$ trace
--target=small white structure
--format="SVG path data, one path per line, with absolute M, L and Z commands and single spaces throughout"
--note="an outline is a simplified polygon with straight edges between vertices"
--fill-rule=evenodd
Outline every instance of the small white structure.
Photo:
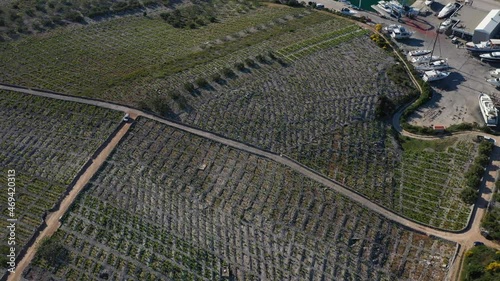
M 496 9 L 490 11 L 487 16 L 483 19 L 475 29 L 472 40 L 475 44 L 483 41 L 487 41 L 500 32 L 500 9 Z

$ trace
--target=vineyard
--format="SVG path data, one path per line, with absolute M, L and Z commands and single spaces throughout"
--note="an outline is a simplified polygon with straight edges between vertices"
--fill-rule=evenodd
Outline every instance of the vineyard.
M 23 276 L 30 280 L 91 280 L 97 277 L 108 280 L 217 280 L 228 275 L 243 280 L 442 280 L 448 272 L 448 265 L 454 251 L 454 244 L 412 232 L 371 212 L 328 189 L 274 162 L 173 129 L 155 122 L 139 119 L 126 138 L 63 219 L 63 224 L 52 239 L 60 242 L 69 253 L 67 259 L 51 262 L 49 257 L 38 256 L 35 262 L 25 272 Z
M 4 121 L 0 123 L 0 165 L 4 174 L 13 169 L 16 171 L 16 205 L 15 218 L 17 218 L 16 238 L 17 252 L 34 235 L 33 230 L 41 224 L 43 214 L 54 205 L 66 190 L 67 186 L 73 179 L 93 153 L 118 125 L 121 114 L 95 107 L 0 91 L 0 110 Z M 0 227 L 0 236 L 4 239 L 8 233 L 7 225 L 7 191 L 0 193 Z
M 461 140 L 457 140 L 443 151 L 428 150 L 408 151 L 403 154 L 403 160 L 400 167 L 395 170 L 395 181 L 397 185 L 394 197 L 396 208 L 405 215 L 423 223 L 446 229 L 456 230 L 463 229 L 467 224 L 469 215 L 471 211 L 470 207 L 461 201 L 459 197 L 460 191 L 465 188 L 465 182 L 464 175 L 470 165 L 472 160 L 477 153 L 477 144 L 466 138 Z
M 422 147 L 411 147 L 403 142 L 403 148 L 390 132 L 390 129 L 382 123 L 376 122 L 370 126 L 366 124 L 359 124 L 339 129 L 333 137 L 331 150 L 324 150 L 310 158 L 322 160 L 310 162 L 305 159 L 301 161 L 321 171 L 326 175 L 354 189 L 368 197 L 372 200 L 391 209 L 404 216 L 425 224 L 445 229 L 458 230 L 466 226 L 470 212 L 470 208 L 460 200 L 459 195 L 465 184 L 464 174 L 477 152 L 477 144 L 466 138 L 440 144 L 441 141 L 422 141 Z
M 256 6 L 251 5 L 240 8 L 241 4 L 231 1 L 218 5 L 218 22 L 194 29 L 177 29 L 167 24 L 158 16 L 132 16 L 119 18 L 90 25 L 61 29 L 8 42 L 0 42 L 0 81 L 10 83 L 53 90 L 78 95 L 97 97 L 103 99 L 135 104 L 156 92 L 140 90 L 147 84 L 171 85 L 174 80 L 177 87 L 186 81 L 184 77 L 189 77 L 192 82 L 201 74 L 218 72 L 223 67 L 232 68 L 235 61 L 243 61 L 248 58 L 254 58 L 293 43 L 297 37 L 306 38 L 327 32 L 330 26 L 340 27 L 346 24 L 345 20 L 334 18 L 330 15 L 320 13 L 301 8 Z

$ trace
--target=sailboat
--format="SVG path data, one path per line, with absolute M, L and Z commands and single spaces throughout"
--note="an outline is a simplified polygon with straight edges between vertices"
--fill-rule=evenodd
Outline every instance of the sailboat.
M 432 70 L 424 72 L 423 80 L 427 82 L 430 82 L 440 80 L 445 78 L 449 76 L 450 74 L 450 72 L 446 72 L 437 70 Z
M 430 55 L 425 56 L 429 58 L 423 62 L 416 62 L 414 63 L 416 70 L 421 71 L 442 70 L 449 68 L 448 64 L 447 59 L 438 59 L 434 60 L 435 56 L 433 56 L 433 55 L 438 38 L 439 33 L 436 32 L 436 36 L 434 42 L 432 50 Z
M 409 56 L 414 57 L 426 55 L 431 53 L 433 51 L 431 50 L 425 50 L 419 49 L 421 50 L 415 50 L 408 52 Z
M 429 62 L 439 60 L 440 57 L 438 56 L 434 56 L 426 55 L 424 56 L 412 57 L 411 60 L 412 63 L 417 64 Z

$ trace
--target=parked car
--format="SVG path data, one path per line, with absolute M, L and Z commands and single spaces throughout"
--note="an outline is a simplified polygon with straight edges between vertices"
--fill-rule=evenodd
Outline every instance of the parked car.
M 474 244 L 474 246 L 479 246 L 484 245 L 484 243 L 479 241 L 475 241 Z

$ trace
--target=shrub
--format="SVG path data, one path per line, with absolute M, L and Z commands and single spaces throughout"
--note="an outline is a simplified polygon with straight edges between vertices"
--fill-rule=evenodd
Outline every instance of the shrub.
M 195 88 L 193 84 L 189 82 L 185 82 L 187 83 L 184 83 L 184 89 L 189 92 L 191 92 L 195 90 Z
M 256 64 L 252 59 L 248 58 L 246 60 L 245 58 L 245 63 L 248 67 L 252 67 L 256 66 Z
M 476 157 L 475 162 L 475 164 L 479 165 L 483 167 L 485 167 L 489 162 L 489 157 L 486 155 L 480 154 L 480 155 Z
M 213 81 L 217 83 L 218 83 L 222 80 L 222 76 L 218 73 L 214 73 L 214 75 L 213 73 L 211 77 L 212 81 Z
M 36 255 L 36 259 L 43 259 L 47 261 L 50 266 L 56 266 L 63 263 L 68 261 L 69 257 L 69 251 L 63 246 L 62 246 L 60 241 L 54 238 L 45 238 L 40 244 L 37 251 Z
M 489 156 L 493 150 L 494 146 L 495 145 L 491 142 L 485 140 L 481 142 L 479 146 L 479 153 L 485 155 Z
M 381 118 L 392 115 L 396 108 L 396 106 L 392 100 L 390 99 L 385 95 L 381 95 L 378 99 L 375 106 L 375 114 L 377 118 Z
M 479 188 L 479 186 L 481 183 L 480 177 L 476 175 L 467 175 L 465 179 L 465 183 L 467 187 L 475 190 Z
M 243 63 L 242 62 L 238 62 L 233 65 L 237 68 L 235 69 L 237 69 L 241 71 L 245 69 L 245 67 Z
M 208 81 L 206 79 L 202 78 L 197 78 L 195 81 L 196 85 L 197 85 L 202 88 L 203 88 L 209 85 Z
M 223 68 L 222 71 L 222 73 L 224 76 L 229 78 L 234 76 L 236 74 L 229 68 Z
M 66 17 L 66 19 L 73 22 L 77 22 L 81 23 L 85 22 L 85 20 L 84 18 L 79 12 L 75 11 L 70 11 Z
M 474 204 L 478 196 L 478 191 L 469 187 L 468 187 L 464 189 L 463 189 L 460 194 L 460 197 L 463 202 L 469 205 L 470 205 Z
M 265 57 L 262 55 L 260 54 L 256 56 L 257 61 L 261 63 L 265 63 L 267 62 Z
M 153 106 L 153 111 L 159 114 L 160 115 L 165 116 L 169 115 L 172 111 L 168 103 L 168 101 L 166 98 L 162 97 L 155 97 L 151 102 L 152 108 Z

